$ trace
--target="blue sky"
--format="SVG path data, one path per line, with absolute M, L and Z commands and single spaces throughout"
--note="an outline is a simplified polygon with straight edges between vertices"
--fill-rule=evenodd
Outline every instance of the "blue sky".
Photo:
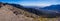
M 0 2 L 4 2 L 13 3 L 20 4 L 24 6 L 47 6 L 51 5 L 60 4 L 60 0 L 0 0 Z

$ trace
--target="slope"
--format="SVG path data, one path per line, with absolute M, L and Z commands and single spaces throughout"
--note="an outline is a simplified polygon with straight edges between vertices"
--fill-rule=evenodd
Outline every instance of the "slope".
M 0 7 L 1 5 L 0 10 L 0 21 L 58 21 L 60 19 L 58 18 L 42 18 L 39 16 L 29 12 L 22 9 L 17 8 L 11 5 L 5 4 L 1 4 Z
M 32 17 L 39 17 L 35 15 L 35 16 L 32 14 L 34 13 L 30 13 L 21 9 L 15 7 L 7 4 L 0 4 L 1 8 L 0 9 L 0 21 L 37 21 L 32 18 Z

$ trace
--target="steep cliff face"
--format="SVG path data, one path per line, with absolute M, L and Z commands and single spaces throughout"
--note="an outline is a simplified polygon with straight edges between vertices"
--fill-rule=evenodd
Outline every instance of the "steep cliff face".
M 1 8 L 0 6 L 0 21 L 38 21 L 33 19 L 33 18 L 38 17 L 38 16 L 34 14 L 23 10 L 10 5 L 6 4 L 0 4 Z

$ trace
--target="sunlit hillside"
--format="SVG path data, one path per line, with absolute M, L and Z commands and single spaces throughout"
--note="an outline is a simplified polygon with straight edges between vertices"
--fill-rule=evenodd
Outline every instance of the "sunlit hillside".
M 40 16 L 35 14 L 35 13 L 31 13 L 31 12 L 25 10 L 26 10 L 21 8 L 21 9 L 16 7 L 9 4 L 5 4 L 5 3 L 0 3 L 1 8 L 0 8 L 0 21 L 60 21 L 60 18 L 43 18 L 44 16 Z M 45 17 L 46 17 L 46 16 Z

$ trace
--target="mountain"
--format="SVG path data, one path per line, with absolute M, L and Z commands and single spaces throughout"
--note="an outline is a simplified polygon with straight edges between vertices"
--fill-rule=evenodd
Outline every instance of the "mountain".
M 36 9 L 42 12 L 42 14 L 45 14 L 53 16 L 59 16 L 60 14 L 60 4 L 56 5 L 46 6 L 47 7 Z
M 55 10 L 59 11 L 60 9 L 60 4 L 56 5 L 47 6 L 44 8 L 42 9 L 51 10 Z
M 50 19 L 46 17 L 56 17 L 54 16 L 56 14 L 53 14 L 53 15 L 48 13 L 48 16 L 45 10 L 41 10 L 34 8 L 23 8 L 25 7 L 18 4 L 14 4 L 6 3 L 0 3 L 0 21 L 52 21 L 55 20 L 55 21 L 60 18 L 55 19 L 57 18 L 52 19 L 54 18 L 50 18 Z M 45 17 L 47 18 L 44 18 Z M 50 20 L 48 20 L 48 19 L 49 19 Z
M 50 5 L 52 6 L 47 6 L 43 8 L 25 8 L 26 10 L 37 15 L 42 16 L 42 15 L 45 16 L 47 15 L 49 17 L 53 17 L 60 16 L 60 5 Z
M 51 17 L 52 18 L 52 17 L 55 17 L 60 15 L 60 12 L 56 11 L 55 9 L 58 9 L 56 8 L 54 9 L 54 7 L 59 7 L 59 5 L 56 6 L 56 5 L 51 5 L 51 6 L 48 6 L 44 8 L 40 8 L 40 9 L 39 8 L 22 8 L 27 11 L 31 13 L 33 13 L 40 16 Z M 28 6 L 28 7 L 32 7 L 32 6 Z M 49 9 L 51 7 L 52 9 Z M 49 8 L 48 8 L 49 7 Z M 53 7 L 53 8 L 52 7 Z
M 27 11 L 20 7 L 23 7 L 18 4 L 14 4 L 6 3 L 0 3 L 0 21 L 38 21 L 33 19 L 35 18 L 36 19 L 40 16 L 38 16 L 33 13 L 31 13 Z

